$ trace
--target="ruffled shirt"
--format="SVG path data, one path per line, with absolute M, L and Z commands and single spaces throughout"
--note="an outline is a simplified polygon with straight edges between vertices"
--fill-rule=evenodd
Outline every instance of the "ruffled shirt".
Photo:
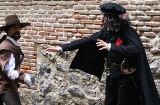
M 12 52 L 10 60 L 6 63 L 5 68 L 6 69 L 4 69 L 8 76 L 8 78 L 9 76 L 11 80 L 12 79 L 13 80 L 18 78 L 19 76 L 19 72 L 16 70 L 14 70 L 15 66 L 15 59 L 13 55 L 13 54 Z M 20 44 L 19 44 L 12 38 L 8 36 L 5 38 L 8 39 L 13 42 L 16 46 L 20 46 Z

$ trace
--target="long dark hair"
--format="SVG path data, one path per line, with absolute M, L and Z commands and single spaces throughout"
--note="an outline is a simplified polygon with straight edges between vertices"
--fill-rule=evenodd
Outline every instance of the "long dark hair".
M 120 21 L 120 29 L 123 30 L 132 23 L 129 21 L 129 15 L 130 14 L 127 13 L 119 15 Z
M 130 23 L 128 13 L 124 13 L 126 14 L 116 15 L 107 15 L 107 22 L 110 24 L 114 31 L 123 30 L 128 26 L 130 25 Z

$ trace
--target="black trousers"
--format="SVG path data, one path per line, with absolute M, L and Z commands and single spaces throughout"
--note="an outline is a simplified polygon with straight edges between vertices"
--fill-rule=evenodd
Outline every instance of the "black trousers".
M 105 105 L 141 105 L 140 92 L 138 80 L 137 76 L 134 74 L 129 74 L 125 75 L 124 74 L 117 76 L 118 77 L 114 76 L 113 77 L 109 76 L 107 77 L 106 86 L 106 92 Z
M 10 91 L 6 92 L 8 93 L 0 94 L 0 105 L 4 105 L 3 104 L 4 101 L 5 105 L 21 105 L 20 98 L 18 93 L 12 90 Z

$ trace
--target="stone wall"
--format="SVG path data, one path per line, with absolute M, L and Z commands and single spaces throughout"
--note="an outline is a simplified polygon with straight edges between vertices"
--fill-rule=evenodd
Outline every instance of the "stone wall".
M 69 69 L 70 62 L 71 62 L 76 52 L 77 51 L 73 51 L 62 53 L 51 53 L 45 52 L 45 48 L 54 46 L 58 46 L 66 43 L 70 41 L 89 36 L 93 33 L 98 31 L 102 25 L 101 20 L 102 16 L 99 10 L 99 5 L 105 2 L 109 2 L 110 1 L 118 3 L 124 6 L 129 14 L 132 25 L 137 30 L 145 48 L 149 63 L 153 73 L 157 87 L 160 93 L 160 62 L 160 27 L 160 7 L 159 9 L 160 1 L 158 0 L 0 0 L 0 25 L 4 25 L 4 17 L 10 14 L 17 14 L 22 22 L 30 22 L 32 25 L 25 28 L 21 31 L 22 39 L 18 42 L 22 45 L 22 49 L 25 55 L 25 58 L 22 64 L 21 71 L 28 73 L 33 73 L 36 78 L 36 85 L 31 89 L 26 86 L 22 84 L 20 89 L 19 89 L 23 105 L 102 105 L 104 100 L 106 71 L 105 70 L 103 76 L 100 81 L 92 75 L 87 74 L 79 70 L 75 70 Z

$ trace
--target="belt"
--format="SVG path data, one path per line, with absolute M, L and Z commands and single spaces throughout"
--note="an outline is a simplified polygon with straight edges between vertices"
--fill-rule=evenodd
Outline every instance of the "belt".
M 110 67 L 113 69 L 117 70 L 121 70 L 121 64 L 111 63 Z

